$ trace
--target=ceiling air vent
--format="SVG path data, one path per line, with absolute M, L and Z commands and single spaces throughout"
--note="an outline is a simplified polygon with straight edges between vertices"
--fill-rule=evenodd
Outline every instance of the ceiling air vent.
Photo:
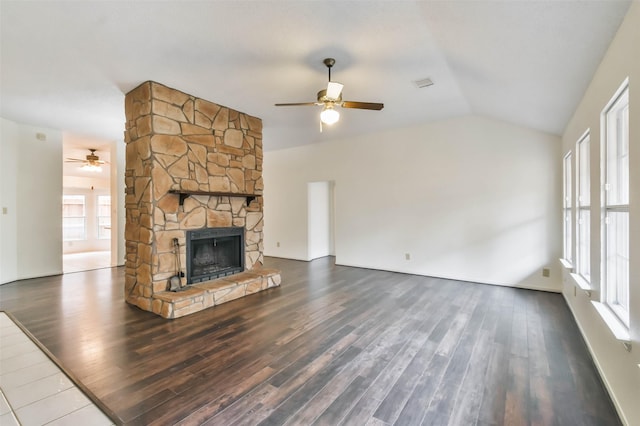
M 430 86 L 434 84 L 432 80 L 429 78 L 426 78 L 422 79 L 414 81 L 414 83 L 418 88 L 422 88 Z

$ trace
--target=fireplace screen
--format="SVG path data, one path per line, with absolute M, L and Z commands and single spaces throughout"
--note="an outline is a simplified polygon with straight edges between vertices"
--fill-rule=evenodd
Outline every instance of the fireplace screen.
M 224 228 L 210 228 L 191 231 L 187 231 L 186 237 L 187 245 L 186 249 L 187 267 L 187 283 L 191 284 L 210 280 L 244 271 L 244 227 L 226 227 Z

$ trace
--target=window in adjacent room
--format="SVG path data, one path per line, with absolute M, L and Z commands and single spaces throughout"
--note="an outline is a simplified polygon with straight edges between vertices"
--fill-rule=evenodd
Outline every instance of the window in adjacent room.
M 563 158 L 563 257 L 562 262 L 565 267 L 570 268 L 572 267 L 573 258 L 572 241 L 572 204 L 572 153 L 570 152 Z
M 576 272 L 577 276 L 588 284 L 591 282 L 590 271 L 590 183 L 590 136 L 588 130 L 580 139 L 577 144 L 577 186 L 576 190 L 577 194 L 576 229 Z
M 71 241 L 86 240 L 86 219 L 85 214 L 86 210 L 85 197 L 84 195 L 63 195 L 63 210 L 62 214 L 63 218 L 63 241 Z
M 111 197 L 108 195 L 97 195 L 97 214 L 98 236 L 99 239 L 110 239 L 111 235 Z
M 629 100 L 628 81 L 626 81 L 603 112 L 602 176 L 603 182 L 603 211 L 602 250 L 602 300 L 624 324 L 628 329 L 629 325 Z

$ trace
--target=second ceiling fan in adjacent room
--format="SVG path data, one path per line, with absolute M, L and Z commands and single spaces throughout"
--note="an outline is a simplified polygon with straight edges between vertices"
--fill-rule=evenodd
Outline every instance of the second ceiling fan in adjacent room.
M 82 164 L 80 168 L 85 171 L 95 172 L 99 172 L 103 169 L 101 166 L 109 163 L 106 161 L 100 160 L 100 157 L 96 153 L 97 149 L 92 149 L 87 149 L 91 152 L 84 158 L 86 159 L 70 158 L 65 159 L 65 162 L 74 162 Z

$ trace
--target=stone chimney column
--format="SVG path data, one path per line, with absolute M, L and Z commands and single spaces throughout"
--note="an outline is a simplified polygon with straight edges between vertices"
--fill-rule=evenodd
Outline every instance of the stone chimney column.
M 262 120 L 153 82 L 148 81 L 129 92 L 125 98 L 126 128 L 125 132 L 126 152 L 125 182 L 126 188 L 125 207 L 126 273 L 124 293 L 126 301 L 148 311 L 159 311 L 161 304 L 154 300 L 154 294 L 165 291 L 168 279 L 175 274 L 175 259 L 173 239 L 178 237 L 182 268 L 186 265 L 184 245 L 186 231 L 208 227 L 245 226 L 245 266 L 248 271 L 263 265 L 263 237 Z M 190 195 L 180 204 L 180 196 L 169 191 L 222 192 L 236 194 L 256 194 L 256 199 L 248 205 L 245 197 L 237 196 Z

